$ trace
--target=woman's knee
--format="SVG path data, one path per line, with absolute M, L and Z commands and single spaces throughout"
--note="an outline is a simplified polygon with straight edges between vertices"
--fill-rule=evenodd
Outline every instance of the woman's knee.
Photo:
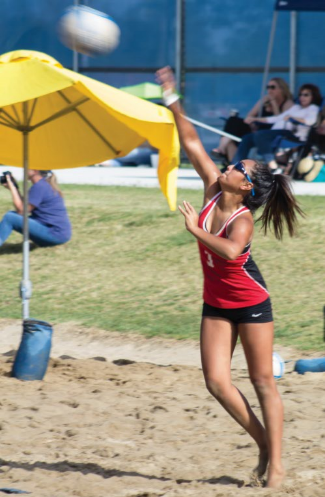
M 254 374 L 250 379 L 256 391 L 257 392 L 262 395 L 266 395 L 274 390 L 275 386 L 275 381 L 273 376 L 273 372 L 268 374 Z
M 229 389 L 229 381 L 226 381 L 226 379 L 221 377 L 210 375 L 209 375 L 205 377 L 206 388 L 210 393 L 212 395 L 217 399 L 222 399 L 227 396 L 227 392 Z
M 8 221 L 12 219 L 16 213 L 13 211 L 9 211 L 5 213 L 2 219 L 3 220 Z
M 14 211 L 7 211 L 2 218 L 1 222 L 3 222 L 10 226 L 14 227 L 17 221 L 19 215 Z

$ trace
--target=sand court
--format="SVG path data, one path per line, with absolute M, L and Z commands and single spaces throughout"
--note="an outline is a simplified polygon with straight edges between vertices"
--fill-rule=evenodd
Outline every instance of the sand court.
M 84 329 L 67 324 L 55 327 L 55 337 L 52 358 L 44 382 L 21 382 L 9 377 L 13 358 L 9 343 L 2 343 L 0 353 L 1 408 L 0 419 L 1 449 L 0 486 L 22 489 L 37 497 L 68 496 L 93 497 L 103 496 L 126 497 L 191 496 L 200 497 L 270 495 L 272 490 L 250 487 L 249 475 L 257 460 L 257 451 L 249 436 L 231 419 L 206 391 L 200 368 L 197 343 L 137 337 Z M 298 375 L 289 371 L 278 383 L 285 407 L 284 462 L 288 475 L 284 488 L 273 493 L 280 496 L 323 496 L 325 491 L 324 458 L 325 454 L 324 391 L 325 373 Z M 260 416 L 260 409 L 249 381 L 242 352 L 239 346 L 234 359 L 233 378 Z M 14 342 L 20 331 L 20 322 L 0 320 L 5 340 Z M 275 347 L 286 358 L 300 358 L 302 354 L 290 349 Z

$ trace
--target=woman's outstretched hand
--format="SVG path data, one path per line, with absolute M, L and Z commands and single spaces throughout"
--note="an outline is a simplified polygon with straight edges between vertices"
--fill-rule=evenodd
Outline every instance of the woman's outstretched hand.
M 175 91 L 176 86 L 176 82 L 172 71 L 170 67 L 166 66 L 166 67 L 162 68 L 156 72 L 156 78 L 158 83 L 162 86 L 164 92 L 170 90 Z
M 198 228 L 198 224 L 199 218 L 198 214 L 191 204 L 187 201 L 183 201 L 183 203 L 184 209 L 180 206 L 178 207 L 180 211 L 183 215 L 185 219 L 185 226 L 187 230 L 193 234 L 194 234 L 194 231 Z

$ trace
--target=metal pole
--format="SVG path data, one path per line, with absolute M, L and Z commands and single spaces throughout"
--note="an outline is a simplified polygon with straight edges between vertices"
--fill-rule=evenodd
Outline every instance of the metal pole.
M 23 196 L 23 274 L 20 289 L 20 293 L 22 300 L 22 315 L 23 319 L 29 318 L 29 299 L 31 298 L 32 290 L 31 282 L 29 279 L 29 236 L 28 219 L 29 215 L 28 208 L 28 131 L 23 131 L 23 157 L 24 173 Z M 27 123 L 27 104 L 25 101 L 23 104 L 24 109 L 25 121 Z
M 197 126 L 210 131 L 216 134 L 227 137 L 237 142 L 241 142 L 243 140 L 242 139 L 236 136 L 214 127 L 205 124 L 201 122 L 188 117 L 188 116 L 183 115 L 184 118 L 196 126 Z
M 297 12 L 292 10 L 290 18 L 290 73 L 289 77 L 290 89 L 293 95 L 295 93 L 296 73 L 296 65 L 297 43 Z
M 79 66 L 79 55 L 77 51 L 75 50 L 73 50 L 73 71 L 78 72 Z M 79 6 L 79 0 L 74 0 L 74 6 L 77 7 Z
M 182 20 L 183 12 L 183 0 L 176 0 L 176 45 L 175 52 L 176 50 L 175 66 L 175 70 L 176 88 L 179 93 L 181 92 L 182 68 L 182 44 L 183 34 L 182 30 L 183 24 Z
M 263 104 L 262 100 L 265 93 L 265 89 L 267 81 L 268 80 L 270 67 L 271 57 L 273 49 L 274 39 L 276 27 L 278 12 L 274 10 L 270 35 L 268 48 L 266 60 L 264 70 L 262 85 L 261 94 L 261 104 L 259 112 L 259 116 L 261 116 L 262 112 Z

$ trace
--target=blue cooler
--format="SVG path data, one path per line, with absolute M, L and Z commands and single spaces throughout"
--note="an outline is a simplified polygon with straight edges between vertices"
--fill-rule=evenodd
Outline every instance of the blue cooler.
M 298 360 L 295 364 L 295 368 L 294 370 L 299 374 L 303 374 L 307 372 L 325 372 L 325 356 L 320 358 L 309 359 L 303 360 L 305 359 Z
M 12 372 L 12 376 L 24 381 L 41 380 L 44 378 L 48 365 L 52 342 L 52 326 L 46 322 L 33 319 L 27 319 L 23 321 L 23 333 L 21 342 L 14 361 Z

